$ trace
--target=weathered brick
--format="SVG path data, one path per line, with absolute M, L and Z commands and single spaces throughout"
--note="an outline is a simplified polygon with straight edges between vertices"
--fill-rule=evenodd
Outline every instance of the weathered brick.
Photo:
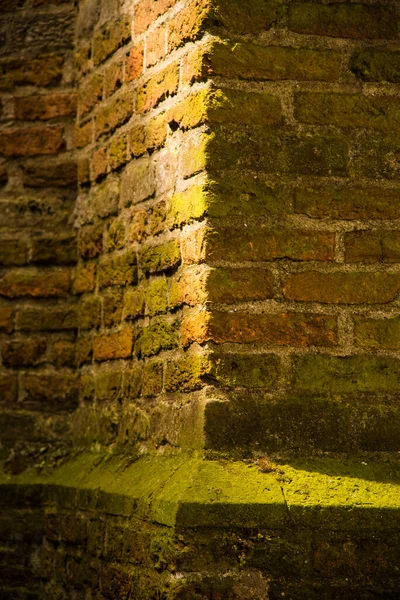
M 281 3 L 275 0 L 265 0 L 261 2 L 258 0 L 247 0 L 246 4 L 238 0 L 219 0 L 212 5 L 212 10 L 211 17 L 216 18 L 230 33 L 250 34 L 268 30 L 273 25 L 278 22 L 283 13 L 283 7 Z
M 400 370 L 400 363 L 397 359 L 366 356 L 351 356 L 341 357 L 321 355 L 297 357 L 294 366 L 294 389 L 298 392 L 305 392 L 309 394 L 337 394 L 382 393 L 397 393 L 398 381 Z
M 24 389 L 25 393 L 23 403 L 25 407 L 34 410 L 40 410 L 44 411 L 48 410 L 60 412 L 69 412 L 73 410 L 77 407 L 78 399 L 78 383 L 75 375 L 58 373 L 50 374 L 38 373 L 25 375 L 24 382 Z
M 63 150 L 65 146 L 65 141 L 63 135 L 64 131 L 64 127 L 60 126 L 45 126 L 41 127 L 34 127 L 22 129 L 17 129 L 5 130 L 0 133 L 0 154 L 9 157 L 44 155 L 48 155 L 55 154 Z
M 209 234 L 206 247 L 206 254 L 209 259 L 214 261 L 227 260 L 234 262 L 272 260 L 287 258 L 293 260 L 334 260 L 335 237 L 333 233 L 302 230 L 271 230 L 259 228 L 255 229 L 219 228 L 218 230 Z
M 0 242 L 0 266 L 7 266 L 18 265 L 20 266 L 26 264 L 27 260 L 27 243 L 25 240 L 17 239 L 2 239 Z
M 142 382 L 142 365 L 137 365 L 127 371 L 124 376 L 124 396 L 128 399 L 135 399 L 140 395 Z
M 101 324 L 101 301 L 99 297 L 91 295 L 92 296 L 85 297 L 81 302 L 79 306 L 79 325 L 80 329 L 86 330 L 98 328 Z
M 168 392 L 187 392 L 201 389 L 205 384 L 205 376 L 210 372 L 210 364 L 207 356 L 199 355 L 195 355 L 175 360 L 166 362 L 165 377 L 165 390 Z
M 148 150 L 151 151 L 162 146 L 166 140 L 168 131 L 168 113 L 163 113 L 158 115 L 149 121 L 146 127 L 145 132 L 145 143 Z
M 260 268 L 218 268 L 211 269 L 208 275 L 206 286 L 206 293 L 207 301 L 211 302 L 227 304 L 250 301 L 254 302 L 271 298 L 274 296 L 274 282 L 272 274 L 268 270 Z
M 377 49 L 363 49 L 354 53 L 351 60 L 350 67 L 353 73 L 359 78 L 364 81 L 386 81 L 394 83 L 400 82 L 400 52 Z
M 55 85 L 61 82 L 64 59 L 62 56 L 53 56 L 45 56 L 31 60 L 19 59 L 11 59 L 0 63 L 0 88 L 11 88 L 16 85 L 27 85 L 46 86 Z
M 149 397 L 156 396 L 161 393 L 163 386 L 163 363 L 159 361 L 153 361 L 145 365 L 143 370 L 142 391 L 142 396 Z
M 250 314 L 243 312 L 232 313 L 215 311 L 211 312 L 198 311 L 187 315 L 184 319 L 182 325 L 182 343 L 185 347 L 192 342 L 204 343 L 211 340 L 217 343 L 257 343 L 282 346 L 335 346 L 337 342 L 337 327 L 336 318 L 322 315 L 287 313 L 288 314 Z
M 208 72 L 208 63 L 209 47 L 203 45 L 192 50 L 185 55 L 182 62 L 182 86 L 190 86 L 194 83 L 206 79 Z
M 207 287 L 210 276 L 210 268 L 204 265 L 196 265 L 191 267 L 183 269 L 174 277 L 169 278 L 169 305 L 172 308 L 186 304 L 192 306 L 206 302 L 209 298 L 207 291 Z
M 106 175 L 108 169 L 108 165 L 107 148 L 103 147 L 94 152 L 93 154 L 90 166 L 91 179 L 95 181 L 102 178 Z
M 93 352 L 95 360 L 100 361 L 111 360 L 121 358 L 129 358 L 132 354 L 134 338 L 132 329 L 128 328 L 124 328 L 117 332 L 106 333 L 96 336 L 93 343 Z
M 207 20 L 210 15 L 210 4 L 209 0 L 194 0 L 192 3 L 185 7 L 172 18 L 169 23 L 168 50 L 172 51 L 190 41 L 194 41 L 204 30 Z
M 110 221 L 107 230 L 107 234 L 106 251 L 112 251 L 118 249 L 123 249 L 125 245 L 126 231 L 125 223 L 125 219 L 121 218 L 115 218 Z
M 92 143 L 93 139 L 94 126 L 94 122 L 95 121 L 91 120 L 84 124 L 80 126 L 76 125 L 74 129 L 74 146 L 79 149 L 84 147 Z
M 144 113 L 156 106 L 167 97 L 176 94 L 179 84 L 179 63 L 173 63 L 156 74 L 149 79 L 139 88 L 137 93 L 136 108 L 139 113 Z
M 76 294 L 80 294 L 85 292 L 89 292 L 93 291 L 95 287 L 96 277 L 96 263 L 90 263 L 81 265 L 77 268 L 73 282 L 73 292 Z
M 112 403 L 120 400 L 122 388 L 122 372 L 119 370 L 108 370 L 97 374 L 95 387 L 96 391 L 96 399 L 100 402 L 107 402 Z
M 84 259 L 93 258 L 97 257 L 102 252 L 103 246 L 103 223 L 98 223 L 100 224 L 85 226 L 80 229 L 79 242 L 79 251 L 81 255 Z
M 64 235 L 62 236 L 42 236 L 37 238 L 33 238 L 31 250 L 31 261 L 35 263 L 52 265 L 57 264 L 64 264 L 62 265 L 75 264 L 77 261 L 77 241 L 75 235 Z
M 46 120 L 58 117 L 73 116 L 76 114 L 77 100 L 76 94 L 72 93 L 54 93 L 50 94 L 45 94 L 28 96 L 16 97 L 14 103 L 15 118 L 22 120 Z
M 396 231 L 370 232 L 372 231 L 359 231 L 345 234 L 345 260 L 349 262 L 382 262 L 393 263 L 400 262 L 400 232 Z
M 123 306 L 123 290 L 120 288 L 114 288 L 106 289 L 102 297 L 103 301 L 103 326 L 106 328 L 111 327 L 120 323 L 121 322 Z
M 250 354 L 213 354 L 210 358 L 211 365 L 210 374 L 215 380 L 224 386 L 269 389 L 274 389 L 280 372 L 280 359 L 276 356 L 272 354 L 258 354 L 254 355 Z
M 144 209 L 141 209 L 132 211 L 131 219 L 129 227 L 129 242 L 141 242 L 147 237 L 148 229 L 148 224 L 149 216 L 148 212 Z
M 400 347 L 400 321 L 399 317 L 385 318 L 387 319 L 377 318 L 354 317 L 354 334 L 355 340 L 358 346 L 368 349 L 393 350 L 398 350 Z
M 400 179 L 400 164 L 397 158 L 400 152 L 400 142 L 397 135 L 374 133 L 366 132 L 358 138 L 358 146 L 352 159 L 352 175 L 376 179 L 384 179 L 395 180 Z
M 8 334 L 12 332 L 14 327 L 13 323 L 14 311 L 12 307 L 2 306 L 0 309 L 0 332 L 4 333 L 8 333 Z
M 149 26 L 152 23 L 161 15 L 165 13 L 168 9 L 175 5 L 176 0 L 159 0 L 156 4 L 151 0 L 141 0 L 135 5 L 134 16 L 134 31 L 136 35 L 143 33 Z
M 303 3 L 299 2 L 291 5 L 289 9 L 289 21 L 288 25 L 291 30 L 300 33 L 346 38 L 361 39 L 370 38 L 387 39 L 396 38 L 398 33 L 397 20 L 395 16 L 394 7 L 387 5 L 381 6 L 352 3 L 339 3 L 325 4 Z
M 161 350 L 165 350 L 173 348 L 178 345 L 178 325 L 177 321 L 171 321 L 161 317 L 154 317 L 148 326 L 142 329 L 135 345 L 135 352 L 143 356 L 150 356 L 156 354 Z
M 146 310 L 147 314 L 153 316 L 159 313 L 166 312 L 168 307 L 168 284 L 166 278 L 157 278 L 150 281 L 147 287 L 145 292 L 146 302 Z
M 81 87 L 79 93 L 78 110 L 80 118 L 97 106 L 101 101 L 103 97 L 104 77 L 102 73 L 93 73 L 84 83 Z
M 30 269 L 19 269 L 6 273 L 0 280 L 0 296 L 11 298 L 20 297 L 51 297 L 66 296 L 69 292 L 71 276 L 70 271 L 66 269 L 54 271 Z
M 160 272 L 175 268 L 180 264 L 181 260 L 180 245 L 178 240 L 174 240 L 162 245 L 149 247 L 142 250 L 139 260 L 142 271 L 147 274 Z
M 126 56 L 125 65 L 125 81 L 128 82 L 132 81 L 138 78 L 142 75 L 144 67 L 144 45 L 142 41 L 132 48 Z
M 387 132 L 398 131 L 400 127 L 400 110 L 397 100 L 394 96 L 364 96 L 360 94 L 330 93 L 298 93 L 295 99 L 295 117 L 301 122 L 324 125 L 334 125 L 342 127 L 363 127 Z
M 137 279 L 136 252 L 132 250 L 128 250 L 123 253 L 118 255 L 114 255 L 101 261 L 98 267 L 98 278 L 99 286 L 102 287 L 116 285 L 126 285 L 136 283 Z
M 154 165 L 152 161 L 146 158 L 142 159 L 142 160 L 133 162 L 127 167 L 122 176 L 121 181 L 121 185 L 120 198 L 121 202 L 124 206 L 128 206 L 133 203 L 134 204 L 141 202 L 152 196 L 155 192 L 155 180 Z
M 75 307 L 53 308 L 48 307 L 46 308 L 28 308 L 20 309 L 17 313 L 17 317 L 16 321 L 18 329 L 32 331 L 51 331 L 76 329 L 78 325 L 77 311 Z
M 314 271 L 308 271 L 288 276 L 283 283 L 283 290 L 285 295 L 289 300 L 341 304 L 357 304 L 362 303 L 376 304 L 392 302 L 400 288 L 400 275 L 396 274 L 361 272 L 342 272 L 338 271 L 326 273 Z
M 0 373 L 0 404 L 11 404 L 17 401 L 18 385 L 17 375 L 13 374 L 4 373 Z M 15 434 L 13 430 L 14 436 Z
M 124 299 L 123 318 L 127 320 L 136 318 L 144 315 L 145 305 L 145 295 L 143 290 L 139 289 L 134 289 L 126 291 Z
M 76 362 L 75 358 L 76 354 L 75 342 L 72 342 L 64 340 L 60 340 L 55 342 L 52 346 L 51 353 L 51 361 L 56 368 L 69 367 L 74 367 Z
M 133 113 L 133 104 L 132 93 L 128 90 L 123 90 L 122 92 L 114 96 L 109 100 L 101 105 L 98 111 L 95 127 L 96 137 L 109 133 L 115 130 L 115 128 L 121 125 L 131 117 Z
M 123 82 L 123 60 L 124 59 L 120 58 L 109 65 L 108 65 L 104 73 L 104 93 L 106 98 L 110 96 L 122 86 Z
M 255 80 L 277 80 L 336 81 L 340 78 L 341 70 L 341 56 L 339 52 L 329 50 L 325 51 L 303 48 L 294 48 L 278 46 L 270 46 L 266 47 L 251 43 L 216 43 L 210 53 L 210 68 L 213 74 L 233 78 Z
M 160 26 L 149 33 L 146 39 L 146 67 L 152 66 L 162 60 L 166 53 L 166 39 L 167 29 L 165 25 Z
M 47 346 L 45 339 L 24 339 L 22 340 L 15 340 L 5 343 L 2 347 L 2 356 L 3 364 L 8 367 L 15 368 L 34 366 L 44 361 L 44 357 Z
M 392 189 L 384 189 L 372 185 L 368 187 L 320 188 L 300 188 L 295 191 L 294 211 L 298 214 L 304 214 L 312 218 L 325 218 L 351 220 L 356 219 L 395 219 L 400 217 L 400 190 Z
M 96 216 L 104 218 L 117 213 L 118 209 L 119 196 L 120 186 L 118 178 L 114 177 L 109 177 L 99 185 L 91 189 L 90 199 L 95 211 Z
M 133 157 L 139 157 L 143 155 L 147 150 L 146 141 L 146 130 L 144 125 L 140 123 L 136 123 L 132 128 L 129 134 L 129 142 L 130 152 Z
M 75 186 L 77 179 L 77 165 L 75 161 L 71 160 L 60 160 L 58 159 L 54 162 L 48 159 L 44 162 L 33 159 L 24 162 L 22 166 L 24 185 L 28 187 L 40 188 L 47 187 L 70 187 Z
M 93 42 L 93 60 L 95 65 L 98 65 L 125 43 L 129 41 L 131 37 L 131 20 L 130 16 L 126 14 L 121 17 L 117 21 L 106 23 L 101 30 L 94 35 Z
M 128 153 L 128 135 L 125 131 L 124 133 L 114 135 L 109 145 L 108 152 L 108 157 L 109 165 L 111 170 L 119 169 L 121 167 L 127 162 L 129 158 Z

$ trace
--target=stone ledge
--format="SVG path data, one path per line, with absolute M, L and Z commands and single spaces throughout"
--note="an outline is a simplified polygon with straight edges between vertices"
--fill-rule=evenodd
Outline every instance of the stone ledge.
M 13 506 L 22 505 L 36 506 L 44 503 L 67 507 L 100 511 L 111 515 L 134 516 L 171 527 L 228 527 L 281 529 L 291 525 L 328 529 L 334 531 L 397 529 L 400 525 L 400 467 L 398 463 L 368 463 L 351 461 L 345 463 L 332 459 L 297 459 L 290 464 L 272 466 L 271 472 L 265 473 L 252 463 L 205 460 L 185 455 L 164 457 L 149 456 L 133 461 L 127 457 L 99 455 L 83 453 L 47 475 L 30 473 L 14 476 L 0 475 L 1 504 Z

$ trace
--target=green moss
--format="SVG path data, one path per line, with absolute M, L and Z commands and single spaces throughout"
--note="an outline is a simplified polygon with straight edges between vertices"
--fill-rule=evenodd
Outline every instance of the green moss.
M 175 347 L 178 343 L 179 330 L 177 321 L 170 322 L 160 317 L 156 317 L 151 321 L 150 325 L 142 330 L 135 346 L 135 352 L 144 356 L 151 356 L 163 349 L 169 349 Z
M 156 314 L 166 312 L 168 305 L 168 284 L 166 279 L 162 278 L 158 278 L 151 281 L 147 287 L 145 292 L 147 313 L 152 316 Z
M 143 250 L 140 256 L 140 266 L 144 273 L 148 274 L 160 272 L 174 268 L 180 264 L 181 260 L 180 248 L 179 241 L 173 240 L 163 245 L 150 247 Z

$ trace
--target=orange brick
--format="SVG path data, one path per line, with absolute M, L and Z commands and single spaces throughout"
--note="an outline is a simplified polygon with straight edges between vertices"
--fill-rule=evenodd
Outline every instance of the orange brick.
M 187 42 L 196 39 L 203 30 L 206 20 L 210 13 L 210 0 L 195 0 L 192 4 L 180 11 L 171 21 L 169 25 L 168 50 L 172 51 Z
M 155 3 L 154 0 L 141 0 L 135 5 L 134 20 L 134 32 L 138 35 L 144 32 L 157 18 L 163 14 L 173 6 L 174 6 L 177 0 L 159 0 Z
M 142 41 L 136 46 L 134 46 L 126 56 L 125 67 L 125 81 L 129 82 L 134 80 L 141 76 L 143 72 L 144 60 L 144 45 Z
M 137 108 L 138 112 L 143 113 L 153 108 L 161 101 L 165 98 L 173 95 L 177 92 L 179 83 L 179 63 L 173 63 L 146 81 L 142 87 L 138 89 L 137 98 Z
M 100 335 L 94 338 L 93 348 L 94 358 L 99 361 L 111 360 L 121 358 L 129 358 L 132 354 L 133 344 L 134 338 L 132 329 L 126 328 L 116 332 Z
M 165 56 L 166 52 L 166 27 L 163 25 L 153 31 L 147 36 L 146 43 L 146 66 L 149 67 L 155 64 L 159 61 Z
M 63 150 L 65 146 L 64 136 L 63 138 L 64 129 L 61 125 L 56 127 L 35 127 L 23 129 L 15 129 L 3 131 L 0 135 L 0 155 L 9 157 L 18 156 L 27 156 L 55 154 Z
M 104 82 L 104 94 L 106 98 L 110 96 L 117 90 L 120 88 L 123 82 L 123 61 L 124 60 L 120 59 L 116 61 L 109 65 L 105 71 Z
M 77 100 L 76 94 L 70 93 L 54 93 L 19 97 L 15 98 L 14 102 L 15 118 L 23 120 L 45 120 L 65 116 L 71 116 L 76 114 Z

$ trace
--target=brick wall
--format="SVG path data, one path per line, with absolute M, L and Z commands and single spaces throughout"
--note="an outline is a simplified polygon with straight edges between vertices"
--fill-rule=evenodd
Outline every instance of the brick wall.
M 68 415 L 77 405 L 77 389 L 75 369 L 75 343 L 77 323 L 74 300 L 71 294 L 72 271 L 77 258 L 76 241 L 72 219 L 76 198 L 77 169 L 72 136 L 77 100 L 73 85 L 73 44 L 75 9 L 73 2 L 62 2 L 33 0 L 26 2 L 2 2 L 0 12 L 1 49 L 0 56 L 0 307 L 1 354 L 0 383 L 2 458 L 7 469 L 16 472 L 25 468 L 26 464 L 40 464 L 43 460 L 64 452 Z

